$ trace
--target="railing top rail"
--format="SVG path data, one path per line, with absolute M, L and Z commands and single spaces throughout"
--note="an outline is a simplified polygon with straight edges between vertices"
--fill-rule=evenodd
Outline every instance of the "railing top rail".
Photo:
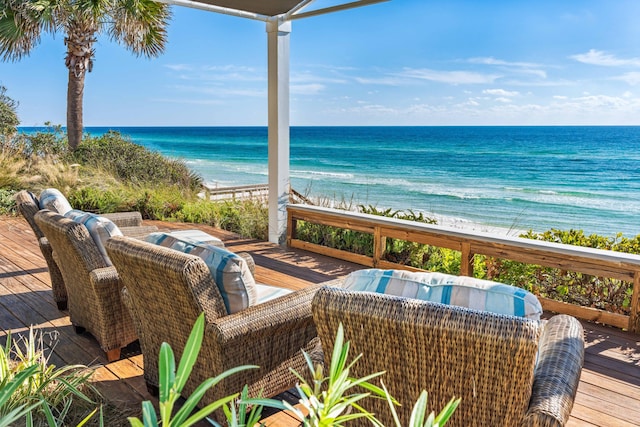
M 252 185 L 247 185 L 228 187 L 213 187 L 206 185 L 203 186 L 212 194 L 225 193 L 230 193 L 235 192 L 252 190 L 256 191 L 261 190 L 268 190 L 268 184 L 254 184 Z
M 533 250 L 541 250 L 560 255 L 589 258 L 617 264 L 625 264 L 633 266 L 634 270 L 640 271 L 640 255 L 630 254 L 606 250 L 536 240 L 477 231 L 467 231 L 445 226 L 421 223 L 412 221 L 323 207 L 298 204 L 288 206 L 289 213 L 295 215 L 296 211 L 300 214 L 323 214 L 361 224 L 365 223 L 382 227 L 402 228 L 409 231 L 454 238 L 455 239 L 470 242 L 489 243 Z

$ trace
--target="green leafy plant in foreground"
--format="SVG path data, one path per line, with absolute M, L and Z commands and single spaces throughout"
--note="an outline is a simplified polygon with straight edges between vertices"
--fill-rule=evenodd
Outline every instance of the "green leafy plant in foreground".
M 304 353 L 305 358 L 313 379 L 313 384 L 308 383 L 303 376 L 293 371 L 300 381 L 296 388 L 301 397 L 300 402 L 309 415 L 304 414 L 302 410 L 284 402 L 284 406 L 295 414 L 301 421 L 303 426 L 340 426 L 349 421 L 360 418 L 366 418 L 375 424 L 379 424 L 374 415 L 359 404 L 360 401 L 372 395 L 384 398 L 389 396 L 383 389 L 372 384 L 369 381 L 383 374 L 383 372 L 374 373 L 362 378 L 354 378 L 349 376 L 350 370 L 362 355 L 358 356 L 348 364 L 347 361 L 350 343 L 344 341 L 344 332 L 341 324 L 338 329 L 329 369 L 329 377 L 324 377 L 323 367 L 319 363 L 315 368 L 309 355 Z M 361 387 L 366 392 L 353 391 L 357 387 Z
M 161 425 L 165 427 L 186 427 L 191 426 L 206 418 L 214 411 L 228 404 L 238 397 L 238 394 L 227 396 L 209 404 L 192 414 L 206 392 L 225 378 L 237 372 L 248 369 L 257 368 L 257 366 L 247 365 L 234 368 L 224 372 L 214 378 L 210 378 L 201 383 L 174 414 L 174 409 L 196 361 L 202 344 L 205 324 L 204 313 L 201 313 L 195 323 L 185 346 L 184 351 L 176 371 L 175 357 L 169 343 L 162 343 L 159 356 L 159 405 L 160 421 L 150 400 L 142 403 L 142 420 L 132 417 L 128 419 L 132 427 L 156 427 Z
M 27 425 L 44 424 L 53 427 L 68 424 L 73 417 L 83 416 L 98 405 L 86 393 L 98 395 L 97 391 L 88 383 L 93 371 L 83 365 L 69 365 L 57 368 L 49 363 L 49 359 L 44 353 L 43 335 L 30 328 L 28 337 L 24 337 L 20 340 L 13 340 L 10 333 L 7 337 L 6 344 L 0 348 L 0 427 L 24 418 Z M 97 407 L 77 425 L 85 424 L 97 411 Z M 84 405 L 78 403 L 79 399 Z
M 438 415 L 433 412 L 426 416 L 428 408 L 427 410 L 428 393 L 424 390 L 423 390 L 412 410 L 408 427 L 440 427 L 446 424 L 455 411 L 461 400 L 460 398 L 457 399 L 453 398 L 448 402 Z M 390 396 L 383 382 L 382 386 L 387 396 L 387 400 L 389 404 L 396 426 L 401 427 L 401 424 L 397 415 L 393 401 L 388 397 Z

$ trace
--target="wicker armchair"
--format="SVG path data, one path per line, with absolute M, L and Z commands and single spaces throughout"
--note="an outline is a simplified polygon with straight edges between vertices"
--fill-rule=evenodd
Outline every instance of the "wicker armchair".
M 412 407 L 422 390 L 428 390 L 429 409 L 438 412 L 453 396 L 461 397 L 461 402 L 448 424 L 453 426 L 562 426 L 567 422 L 576 393 L 583 361 L 584 342 L 582 326 L 575 318 L 563 314 L 541 322 L 412 299 L 364 292 L 354 292 L 332 287 L 323 287 L 315 295 L 312 308 L 325 356 L 330 357 L 338 324 L 343 323 L 346 340 L 351 341 L 351 357 L 363 354 L 351 373 L 357 377 L 386 370 L 382 378 L 389 391 L 403 406 L 397 408 L 402 425 L 407 425 Z M 363 406 L 374 412 L 384 425 L 394 425 L 387 403 L 379 399 L 369 399 Z
M 122 284 L 115 268 L 107 264 L 103 256 L 85 226 L 48 210 L 41 210 L 34 215 L 35 222 L 47 238 L 53 250 L 54 261 L 59 268 L 68 292 L 68 307 L 71 322 L 78 333 L 87 330 L 95 337 L 104 351 L 109 362 L 119 359 L 121 349 L 137 339 L 137 335 L 128 311 L 123 304 L 120 294 Z
M 53 257 L 51 246 L 46 238 L 34 220 L 34 216 L 40 209 L 37 197 L 28 191 L 24 190 L 19 192 L 14 196 L 18 209 L 31 227 L 38 240 L 39 247 L 47 264 L 51 280 L 52 290 L 55 302 L 60 310 L 67 310 L 67 292 L 62 275 Z M 129 235 L 134 237 L 145 235 L 158 229 L 154 226 L 142 226 L 142 218 L 140 212 L 123 212 L 103 215 L 115 223 L 125 235 Z
M 244 371 L 224 380 L 205 395 L 205 400 L 209 402 L 240 391 L 248 383 L 250 395 L 272 396 L 291 388 L 297 381 L 288 368 L 303 372 L 308 371 L 301 350 L 311 353 L 320 362 L 319 343 L 311 314 L 311 300 L 318 287 L 314 286 L 246 309 L 231 315 L 227 314 L 222 298 L 207 266 L 201 258 L 126 237 L 113 237 L 106 242 L 107 253 L 118 271 L 125 286 L 125 297 L 131 305 L 144 357 L 144 377 L 150 392 L 156 392 L 158 384 L 158 355 L 161 342 L 168 342 L 176 354 L 176 358 L 180 357 L 191 329 L 198 315 L 204 311 L 207 323 L 202 347 L 197 363 L 185 388 L 185 394 L 192 393 L 199 383 L 230 368 L 247 364 L 259 365 L 259 369 Z M 213 415 L 219 421 L 223 420 L 222 412 Z

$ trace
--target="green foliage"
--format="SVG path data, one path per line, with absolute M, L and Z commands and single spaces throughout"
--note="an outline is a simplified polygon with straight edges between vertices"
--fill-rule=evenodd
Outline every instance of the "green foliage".
M 69 155 L 68 160 L 80 163 L 86 167 L 106 170 L 113 174 L 116 178 L 127 183 L 149 186 L 151 187 L 173 185 L 193 191 L 199 190 L 202 184 L 202 178 L 188 168 L 184 162 L 167 158 L 158 153 L 145 148 L 132 142 L 117 132 L 111 131 L 99 137 L 86 137 L 77 149 Z
M 22 134 L 17 140 L 18 145 L 21 147 L 23 154 L 27 157 L 33 156 L 40 157 L 51 155 L 55 156 L 67 154 L 68 148 L 66 140 L 66 136 L 61 125 L 54 125 L 47 121 L 44 125 L 48 128 L 44 131 L 39 131 L 33 134 Z
M 262 201 L 257 199 L 213 201 L 197 199 L 186 203 L 170 217 L 179 221 L 205 224 L 237 233 L 243 236 L 264 240 L 268 239 L 268 210 L 266 204 Z
M 426 216 L 422 212 L 416 213 L 412 210 L 403 211 L 401 210 L 397 210 L 395 211 L 389 208 L 384 210 L 381 210 L 371 205 L 366 206 L 362 205 L 359 205 L 359 210 L 361 213 L 381 216 L 423 223 L 430 224 L 437 224 L 437 220 Z
M 0 215 L 16 215 L 16 205 L 13 197 L 15 193 L 15 190 L 11 190 L 0 188 Z
M 5 86 L 0 85 L 0 142 L 3 142 L 4 138 L 9 138 L 17 132 L 17 127 L 20 123 L 17 113 L 18 102 L 6 95 L 7 90 Z
M 426 419 L 428 394 L 426 390 L 423 390 L 413 408 L 410 418 L 408 427 L 437 427 L 444 426 L 453 414 L 460 403 L 461 399 L 452 398 L 445 406 L 437 416 L 432 412 L 428 415 Z M 390 398 L 387 390 L 383 382 L 382 386 L 387 396 L 387 400 L 389 404 L 396 426 L 401 427 L 393 401 Z
M 131 417 L 129 421 L 132 427 L 154 427 L 162 425 L 164 427 L 187 427 L 193 425 L 206 418 L 214 411 L 223 407 L 237 398 L 238 394 L 224 397 L 207 405 L 193 413 L 206 392 L 228 376 L 240 371 L 257 367 L 248 365 L 227 370 L 214 378 L 210 378 L 201 383 L 174 414 L 174 409 L 178 400 L 196 362 L 203 340 L 205 324 L 204 313 L 201 313 L 195 323 L 186 344 L 177 369 L 173 352 L 170 346 L 166 342 L 161 345 L 159 357 L 159 407 L 160 421 L 150 400 L 142 403 L 142 420 Z
M 350 344 L 344 341 L 344 332 L 341 323 L 337 333 L 330 363 L 328 377 L 324 376 L 323 366 L 319 364 L 315 368 L 309 354 L 303 353 L 312 376 L 312 383 L 307 382 L 303 376 L 292 370 L 301 382 L 295 387 L 301 397 L 300 402 L 305 411 L 284 402 L 284 406 L 294 414 L 302 423 L 304 427 L 340 426 L 354 419 L 364 418 L 375 424 L 380 424 L 373 414 L 362 407 L 359 402 L 372 395 L 385 398 L 389 395 L 384 390 L 370 383 L 370 380 L 380 376 L 384 372 L 374 373 L 362 378 L 354 378 L 349 376 L 350 370 L 362 355 L 357 356 L 352 362 L 347 362 Z
M 0 420 L 18 415 L 29 423 L 45 424 L 53 427 L 66 424 L 69 419 L 84 411 L 86 421 L 97 411 L 90 412 L 97 405 L 86 393 L 98 395 L 88 382 L 93 372 L 84 365 L 69 365 L 58 368 L 49 364 L 48 358 L 44 353 L 44 337 L 30 328 L 29 335 L 16 343 L 9 333 L 5 346 L 0 348 L 0 410 Z
M 227 427 L 251 427 L 258 426 L 262 427 L 264 424 L 260 422 L 264 405 L 260 403 L 265 403 L 270 406 L 278 408 L 283 407 L 279 401 L 268 399 L 263 399 L 259 397 L 254 399 L 248 397 L 248 387 L 246 384 L 240 394 L 239 399 L 224 406 L 223 408 L 227 422 Z M 219 424 L 211 422 L 215 425 Z
M 622 314 L 629 314 L 633 287 L 632 283 L 609 278 L 597 277 L 585 274 L 535 265 L 530 265 L 508 260 L 490 258 L 485 261 L 485 269 L 487 276 L 493 280 L 518 286 L 531 291 L 538 295 L 587 307 L 591 307 Z M 562 230 L 552 229 L 542 233 L 536 233 L 530 230 L 519 237 L 545 241 L 614 251 L 626 253 L 640 253 L 640 234 L 634 238 L 627 238 L 619 234 L 613 237 L 605 237 L 594 234 L 587 235 L 581 230 Z
M 328 247 L 368 256 L 372 256 L 373 252 L 373 236 L 369 233 L 360 232 L 337 227 L 324 225 L 299 220 L 296 235 L 298 239 Z

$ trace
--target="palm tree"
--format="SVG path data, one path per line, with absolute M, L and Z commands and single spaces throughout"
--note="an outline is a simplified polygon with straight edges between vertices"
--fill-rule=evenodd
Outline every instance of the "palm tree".
M 99 34 L 104 32 L 138 56 L 155 57 L 163 52 L 166 44 L 166 28 L 171 14 L 167 5 L 148 0 L 0 0 L 0 54 L 4 60 L 18 60 L 29 54 L 34 47 L 38 45 L 42 34 L 64 32 L 65 36 L 64 41 L 67 49 L 65 64 L 68 70 L 67 115 L 67 126 L 68 142 L 71 149 L 75 150 L 81 142 L 83 130 L 83 98 L 85 74 L 91 71 L 95 52 L 93 46 Z

